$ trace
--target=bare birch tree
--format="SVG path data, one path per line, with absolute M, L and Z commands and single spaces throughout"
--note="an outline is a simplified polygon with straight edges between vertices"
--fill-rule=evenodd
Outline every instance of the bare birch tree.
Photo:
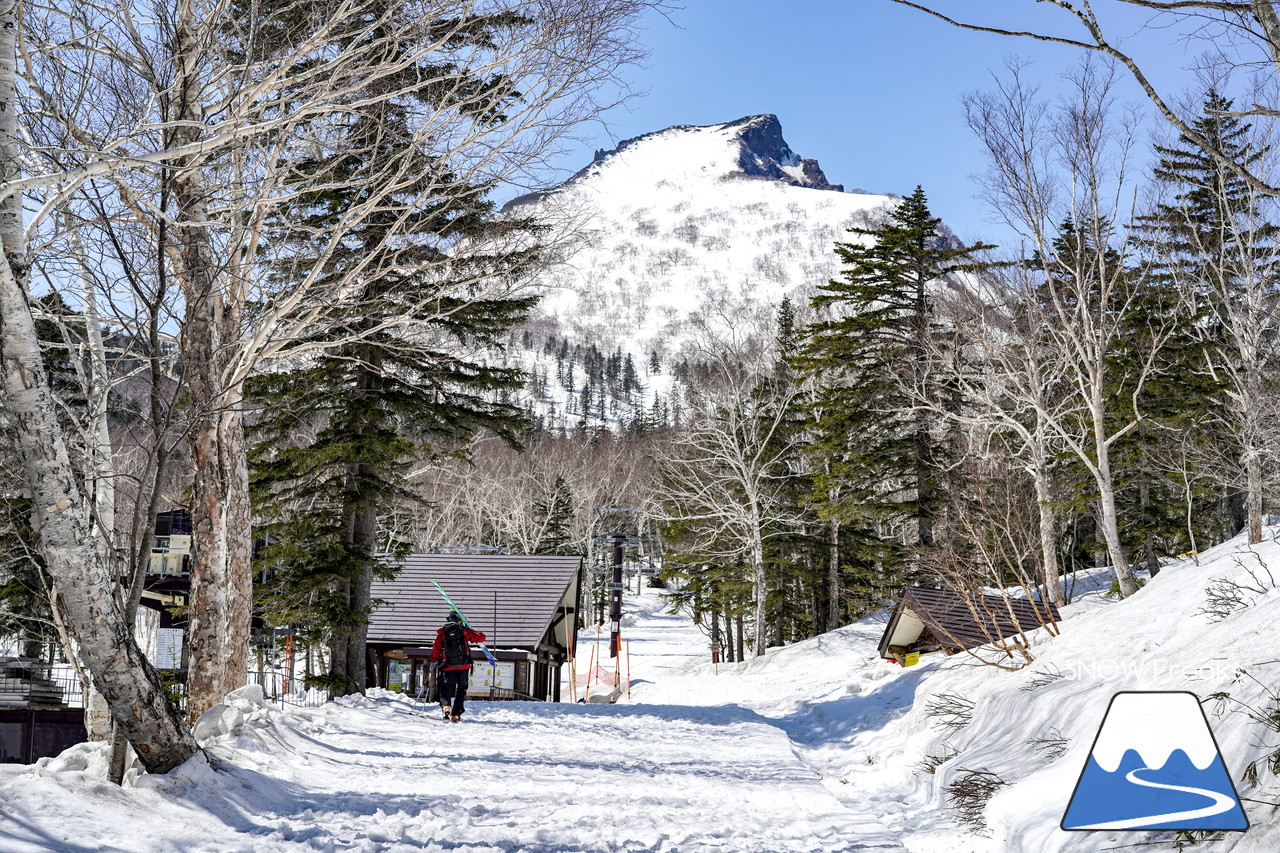
M 994 208 L 1023 238 L 1035 256 L 1029 265 L 1039 276 L 1027 285 L 1021 308 L 1030 319 L 1028 326 L 1059 363 L 1071 395 L 1071 404 L 1055 412 L 1039 406 L 1036 413 L 1051 434 L 1074 454 L 1091 476 L 1097 490 L 1097 516 L 1122 595 L 1131 595 L 1138 588 L 1121 540 L 1111 456 L 1113 446 L 1143 418 L 1137 400 L 1156 368 L 1156 358 L 1175 318 L 1143 315 L 1139 320 L 1150 325 L 1147 347 L 1126 379 L 1127 402 L 1119 406 L 1110 400 L 1111 358 L 1128 324 L 1136 321 L 1141 280 L 1131 258 L 1136 251 L 1129 228 L 1135 217 L 1135 191 L 1126 171 L 1138 136 L 1134 118 L 1116 120 L 1113 94 L 1114 70 L 1087 61 L 1068 79 L 1073 95 L 1056 112 L 1045 107 L 1014 66 L 1010 78 L 991 94 L 971 96 L 967 102 L 968 123 L 986 148 L 991 166 L 983 187 Z
M 694 317 L 695 333 L 688 355 L 694 375 L 688 391 L 688 418 L 685 426 L 661 461 L 667 474 L 666 521 L 680 524 L 692 534 L 697 550 L 713 558 L 746 563 L 755 600 L 753 625 L 756 656 L 763 655 L 769 645 L 766 624 L 768 590 L 764 550 L 767 540 L 793 531 L 800 521 L 797 510 L 785 500 L 784 482 L 792 473 L 795 439 L 788 428 L 798 387 L 794 382 L 771 382 L 777 362 L 773 344 L 772 316 L 764 314 L 754 317 Z
M 912 390 L 912 400 L 938 418 L 960 425 L 980 443 L 995 441 L 1029 477 L 1033 485 L 1037 507 L 1040 578 L 1047 599 L 1057 606 L 1064 603 L 1058 556 L 1059 521 L 1057 507 L 1061 500 L 1054 479 L 1055 461 L 1065 446 L 1054 424 L 1066 424 L 1078 410 L 1067 385 L 1067 364 L 1042 337 L 1043 313 L 1031 309 L 1036 293 L 1025 266 L 1016 264 L 983 273 L 978 297 L 948 299 L 942 312 L 947 326 L 963 330 L 959 350 L 951 340 L 930 343 L 930 359 L 949 361 L 944 367 L 963 406 L 941 406 L 930 395 Z
M 1221 484 L 1244 494 L 1245 521 L 1250 544 L 1261 542 L 1268 469 L 1273 470 L 1277 388 L 1273 375 L 1277 366 L 1274 339 L 1280 321 L 1276 275 L 1280 267 L 1280 242 L 1274 220 L 1280 206 L 1212 158 L 1196 156 L 1185 144 L 1177 148 L 1159 147 L 1167 161 L 1179 163 L 1187 173 L 1181 175 L 1158 168 L 1165 192 L 1154 200 L 1153 214 L 1143 218 L 1153 231 L 1148 239 L 1160 265 L 1181 290 L 1190 312 L 1207 318 L 1191 327 L 1205 349 L 1204 371 L 1225 388 L 1225 406 L 1211 414 L 1227 447 L 1199 450 L 1183 442 L 1180 457 L 1209 456 L 1208 464 Z M 1256 174 L 1270 180 L 1275 158 L 1267 139 L 1239 120 L 1211 113 L 1194 122 L 1196 127 L 1220 149 L 1246 164 Z M 1223 99 L 1212 95 L 1208 105 L 1226 105 Z M 1184 477 L 1188 475 L 1184 464 L 1179 467 Z
M 433 88 L 437 108 L 417 117 L 416 140 L 439 153 L 440 183 L 520 181 L 576 126 L 610 103 L 598 97 L 625 64 L 640 56 L 630 29 L 647 0 L 473 0 L 393 3 L 376 8 L 357 2 L 91 2 L 74 4 L 7 6 L 0 54 L 5 100 L 3 212 L 7 271 L 0 271 L 0 304 L 5 333 L 6 393 L 19 424 L 29 481 L 44 514 L 36 523 L 91 671 L 148 768 L 165 770 L 191 755 L 195 744 L 172 716 L 136 645 L 108 642 L 128 635 L 110 593 L 111 577 L 90 545 L 94 540 L 63 440 L 51 423 L 54 408 L 42 370 L 26 297 L 28 268 L 21 203 L 24 193 L 36 203 L 25 230 L 33 234 L 88 185 L 111 194 L 149 231 L 180 291 L 183 371 L 188 393 L 195 504 L 189 715 L 195 716 L 245 679 L 250 605 L 249 524 L 242 418 L 242 382 L 265 358 L 297 356 L 322 345 L 313 333 L 345 291 L 317 272 L 351 226 L 387 209 L 403 160 L 384 163 L 378 192 L 330 231 L 312 271 L 290 278 L 286 292 L 263 269 L 288 259 L 290 248 L 265 245 L 265 222 L 297 190 L 288 182 L 298 160 L 324 150 L 332 117 L 399 96 L 404 87 L 381 86 L 409 63 L 425 62 L 439 72 L 412 85 Z M 17 127 L 15 80 L 21 75 L 28 100 L 24 112 L 54 145 L 24 144 Z M 509 24 L 499 36 L 477 45 L 463 37 L 476 21 L 497 16 Z M 397 204 L 389 214 L 408 217 L 407 207 Z M 471 86 L 478 75 L 492 85 Z
M 30 268 L 22 207 L 23 171 L 28 159 L 21 143 L 15 69 L 19 31 L 16 2 L 0 8 L 0 237 L 4 250 L 0 270 L 0 332 L 3 338 L 4 399 L 14 419 L 28 487 L 34 504 L 33 525 L 40 539 L 42 555 L 67 608 L 72 633 L 98 690 L 107 698 L 113 716 L 149 770 L 165 771 L 184 761 L 195 752 L 195 742 L 170 705 L 158 678 L 132 638 L 132 631 L 113 594 L 114 579 L 97 548 L 87 505 L 79 486 L 56 413 L 27 291 Z M 46 178 L 33 182 L 35 186 L 55 186 L 59 181 Z

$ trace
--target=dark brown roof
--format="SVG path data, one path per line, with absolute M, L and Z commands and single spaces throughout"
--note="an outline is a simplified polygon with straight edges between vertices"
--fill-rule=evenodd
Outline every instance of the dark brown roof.
M 417 554 L 408 556 L 395 580 L 373 582 L 372 597 L 386 602 L 373 611 L 368 633 L 369 641 L 431 646 L 438 628 L 443 625 L 450 609 L 429 581 L 436 580 L 477 630 L 487 634 L 486 645 L 503 648 L 535 648 L 557 615 L 556 611 L 570 585 L 575 582 L 583 558 L 576 556 L 542 556 L 474 554 Z
M 942 649 L 953 652 L 976 647 L 1015 635 L 1020 631 L 1029 632 L 1051 620 L 1056 622 L 1059 618 L 1057 610 L 1050 603 L 971 592 L 962 594 L 957 591 L 908 586 L 892 614 L 880 644 L 881 657 L 890 658 L 889 646 L 904 612 L 923 622 L 923 630 L 918 637 L 926 633 Z

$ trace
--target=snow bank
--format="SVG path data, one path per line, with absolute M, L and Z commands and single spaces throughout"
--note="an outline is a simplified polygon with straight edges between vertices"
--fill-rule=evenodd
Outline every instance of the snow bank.
M 1280 543 L 1272 540 L 1249 549 L 1239 538 L 1199 556 L 1169 565 L 1128 601 L 1113 601 L 1102 596 L 1112 577 L 1105 569 L 1081 574 L 1075 602 L 1064 609 L 1060 637 L 1033 634 L 1034 663 L 1016 673 L 978 664 L 970 655 L 927 655 L 917 667 L 903 669 L 880 660 L 875 650 L 884 622 L 872 619 L 740 664 L 722 665 L 717 678 L 700 647 L 698 660 L 634 691 L 638 702 L 671 702 L 682 696 L 712 703 L 737 703 L 766 715 L 790 735 L 800 755 L 822 774 L 829 788 L 846 803 L 870 806 L 915 851 L 1090 851 L 1171 838 L 1170 832 L 1063 832 L 1058 827 L 1112 695 L 1122 690 L 1189 691 L 1199 695 L 1241 797 L 1274 803 L 1280 799 L 1280 780 L 1264 770 L 1257 788 L 1240 780 L 1245 766 L 1280 747 L 1280 736 L 1250 716 L 1249 708 L 1280 713 L 1280 658 Z M 972 771 L 996 774 L 1001 783 L 985 808 L 986 836 L 961 828 L 947 787 Z M 1196 850 L 1280 851 L 1280 822 L 1275 805 L 1245 801 L 1253 829 L 1206 842 Z M 1206 616 L 1207 590 L 1218 579 L 1260 587 L 1250 603 L 1217 622 Z

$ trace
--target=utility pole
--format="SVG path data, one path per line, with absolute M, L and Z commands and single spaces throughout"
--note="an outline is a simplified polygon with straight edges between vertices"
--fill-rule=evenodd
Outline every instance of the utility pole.
M 661 553 L 655 543 L 648 543 L 647 551 L 641 535 L 642 510 L 637 508 L 615 507 L 595 507 L 595 512 L 599 521 L 601 534 L 593 540 L 603 547 L 612 544 L 612 565 L 607 577 L 611 578 L 605 585 L 609 600 L 610 658 L 617 658 L 621 649 L 621 635 L 620 626 L 623 593 L 626 588 L 623 578 L 625 547 L 639 548 L 641 553 Z
M 613 534 L 613 561 L 612 582 L 609 586 L 610 598 L 610 658 L 616 658 L 619 652 L 620 628 L 623 588 L 623 552 L 626 536 L 621 532 L 616 530 Z

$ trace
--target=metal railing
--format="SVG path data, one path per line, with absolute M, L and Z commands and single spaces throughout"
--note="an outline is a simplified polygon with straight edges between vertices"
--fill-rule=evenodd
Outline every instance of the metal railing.
M 307 688 L 303 686 L 303 679 L 296 677 L 287 677 L 284 671 L 276 669 L 268 669 L 261 671 L 252 671 L 249 675 L 249 683 L 261 685 L 266 699 L 282 706 L 315 707 L 325 704 L 328 700 L 326 691 L 315 688 Z
M 0 671 L 0 705 L 15 707 L 59 707 L 82 708 L 84 704 L 83 688 L 80 681 L 71 666 L 63 664 L 51 666 L 40 662 L 34 663 L 24 660 L 20 666 L 10 666 Z

